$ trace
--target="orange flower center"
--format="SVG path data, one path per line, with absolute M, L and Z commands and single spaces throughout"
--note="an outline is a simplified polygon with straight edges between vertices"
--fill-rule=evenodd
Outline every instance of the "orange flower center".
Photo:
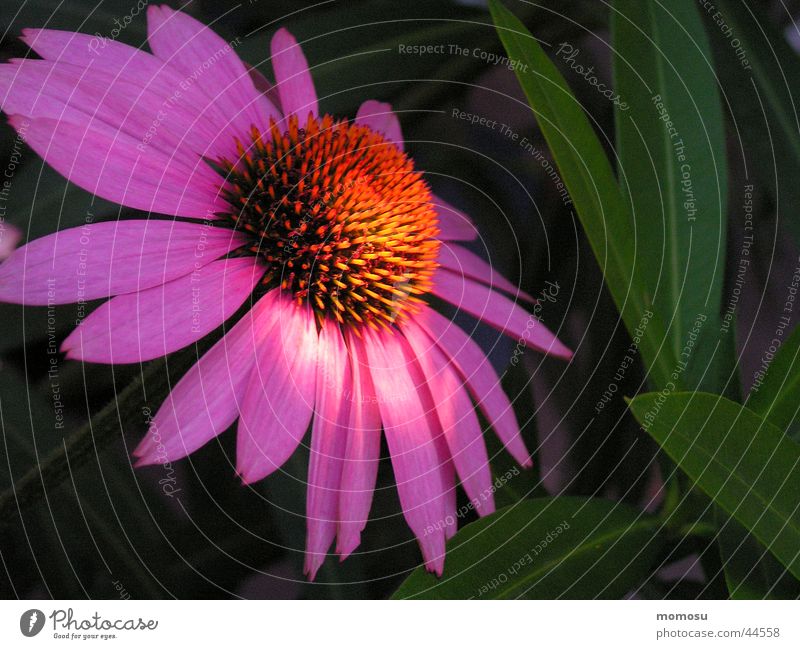
M 263 283 L 289 291 L 298 302 L 310 301 L 320 322 L 329 317 L 353 325 L 390 324 L 413 310 L 430 288 L 439 248 L 437 220 L 428 186 L 405 152 L 368 127 L 344 120 L 336 122 L 329 114 L 318 120 L 310 115 L 302 129 L 293 115 L 285 132 L 273 122 L 267 134 L 253 128 L 250 143 L 236 142 L 240 159 L 219 161 L 228 184 L 223 193 L 233 209 L 228 215 L 236 227 L 253 235 L 251 251 L 263 257 L 269 267 Z

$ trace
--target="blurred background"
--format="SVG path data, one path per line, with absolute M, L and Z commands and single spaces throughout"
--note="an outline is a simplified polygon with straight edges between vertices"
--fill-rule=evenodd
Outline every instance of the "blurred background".
M 497 491 L 498 506 L 525 496 L 560 494 L 608 496 L 644 509 L 659 501 L 655 445 L 627 413 L 623 398 L 643 389 L 640 361 L 619 372 L 631 342 L 621 323 L 535 123 L 482 2 L 356 0 L 307 3 L 286 0 L 202 1 L 168 4 L 188 12 L 233 42 L 240 57 L 270 78 L 269 39 L 280 26 L 288 27 L 304 46 L 324 112 L 352 117 L 364 99 L 390 101 L 399 115 L 411 155 L 436 192 L 474 217 L 481 235 L 471 248 L 533 296 L 548 290 L 553 297 L 542 302 L 541 318 L 577 355 L 569 365 L 528 352 L 514 365 L 514 344 L 479 326 L 474 334 L 502 373 L 536 465 Z M 343 564 L 330 556 L 312 585 L 302 577 L 306 458 L 301 448 L 282 471 L 253 486 L 242 487 L 234 472 L 234 435 L 228 433 L 175 465 L 133 470 L 129 456 L 170 386 L 215 338 L 146 366 L 102 366 L 68 361 L 55 351 L 78 317 L 77 307 L 30 308 L 1 304 L 0 309 L 0 419 L 4 439 L 0 454 L 0 595 L 5 598 L 227 598 L 384 598 L 421 562 L 418 548 L 401 515 L 388 460 L 382 462 L 372 514 L 359 550 Z M 752 261 L 736 311 L 744 388 L 750 384 L 785 298 L 785 280 L 799 264 L 795 232 L 785 218 L 800 202 L 796 179 L 762 156 L 751 159 L 754 217 L 758 224 Z M 553 55 L 563 42 L 569 47 L 554 59 L 611 151 L 614 104 L 575 69 L 592 66 L 599 81 L 613 88 L 608 38 L 609 8 L 596 0 L 509 2 L 509 6 Z M 3 119 L 0 136 L 0 163 L 10 184 L 0 199 L 0 217 L 21 229 L 23 241 L 87 222 L 135 215 L 69 185 L 25 146 Z M 135 0 L 73 0 L 69 2 L 4 0 L 0 9 L 0 59 L 31 55 L 18 36 L 24 27 L 44 27 L 86 32 L 146 49 L 146 19 Z M 684 561 L 683 568 L 653 574 L 641 596 L 719 597 L 725 593 L 713 579 L 715 554 L 689 544 L 673 551 L 670 562 Z M 721 76 L 730 73 L 728 111 L 745 125 L 747 147 L 769 147 L 769 124 L 749 118 L 727 42 L 711 39 Z M 729 252 L 741 249 L 744 175 L 742 138 L 730 138 L 731 209 Z M 762 1 L 761 21 L 783 43 L 800 42 L 792 21 L 800 2 Z M 514 465 L 488 432 L 494 472 L 500 476 Z M 422 55 L 409 52 L 417 45 L 443 46 Z M 737 264 L 727 269 L 730 295 Z M 459 321 L 471 331 L 475 323 L 458 315 Z

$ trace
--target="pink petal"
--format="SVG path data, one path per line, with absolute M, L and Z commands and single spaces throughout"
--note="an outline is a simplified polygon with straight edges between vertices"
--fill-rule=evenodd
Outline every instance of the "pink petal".
M 433 207 L 437 213 L 438 221 L 438 226 L 440 230 L 440 237 L 443 241 L 454 240 L 473 240 L 477 238 L 478 233 L 472 221 L 466 214 L 452 206 L 447 201 L 436 195 L 432 196 Z
M 462 275 L 481 282 L 495 289 L 499 289 L 532 303 L 537 302 L 534 298 L 514 285 L 501 274 L 495 271 L 492 265 L 484 260 L 474 253 L 456 244 L 444 242 L 440 245 L 440 250 L 437 261 L 440 265 L 458 275 Z
M 123 220 L 89 224 L 55 233 L 36 240 L 16 250 L 0 267 L 0 301 L 32 305 L 65 304 L 144 290 L 183 276 L 244 244 L 244 236 L 232 230 L 191 223 L 162 220 Z
M 369 370 L 369 363 L 363 343 L 357 336 L 348 333 L 347 339 L 350 355 L 352 375 L 352 393 L 349 398 L 350 406 L 349 430 L 342 474 L 339 507 L 339 521 L 337 541 L 337 551 L 343 559 L 350 555 L 360 543 L 360 534 L 366 524 L 371 506 L 377 477 L 380 449 L 381 421 L 375 391 Z
M 109 55 L 93 55 L 87 45 L 90 36 L 46 30 L 34 33 L 36 47 L 44 46 L 45 54 L 56 55 L 61 48 L 70 54 L 59 56 L 57 60 L 39 60 L 27 59 L 0 66 L 0 99 L 5 113 L 62 121 L 104 132 L 110 137 L 119 132 L 129 137 L 142 154 L 157 150 L 169 158 L 185 161 L 191 168 L 200 164 L 199 154 L 212 157 L 236 151 L 233 135 L 226 133 L 227 117 L 197 88 L 186 85 L 185 76 L 153 56 L 124 45 L 109 49 Z
M 237 311 L 266 271 L 253 257 L 239 257 L 214 261 L 188 274 L 159 286 L 115 297 L 102 305 L 80 324 L 63 343 L 62 350 L 70 358 L 103 363 L 129 363 L 140 362 L 166 355 L 200 339 L 215 329 Z
M 223 180 L 204 163 L 198 162 L 196 167 L 188 166 L 178 158 L 166 156 L 153 148 L 145 155 L 137 148 L 141 143 L 123 133 L 95 129 L 50 119 L 32 119 L 19 115 L 11 115 L 9 121 L 23 136 L 31 148 L 59 173 L 80 187 L 103 198 L 131 208 L 173 216 L 215 219 L 216 212 L 228 210 L 228 205 L 218 193 Z
M 406 520 L 419 542 L 427 569 L 441 575 L 444 563 L 446 520 L 449 500 L 447 495 L 449 487 L 444 468 L 447 463 L 434 439 L 440 432 L 434 411 L 426 411 L 416 386 L 424 381 L 410 349 L 402 336 L 382 331 L 378 333 L 369 332 L 365 334 L 364 340 L 385 433 L 391 455 L 400 501 Z
M 240 137 L 246 137 L 253 124 L 263 131 L 268 127 L 270 117 L 279 122 L 283 117 L 265 96 L 257 91 L 244 64 L 231 46 L 207 26 L 188 15 L 165 6 L 151 6 L 147 9 L 148 29 L 148 43 L 156 56 L 181 72 L 186 77 L 186 83 L 198 85 L 205 93 L 230 120 L 230 125 Z
M 245 483 L 252 483 L 265 477 L 280 467 L 293 453 L 305 434 L 311 420 L 315 398 L 317 343 L 317 332 L 313 314 L 308 306 L 298 307 L 287 297 L 281 295 L 275 323 L 258 353 L 257 361 L 243 401 L 237 435 L 237 471 Z
M 133 453 L 140 458 L 136 466 L 174 461 L 193 452 L 228 428 L 238 416 L 241 397 L 245 390 L 255 362 L 256 352 L 263 347 L 265 334 L 276 314 L 276 291 L 264 296 L 225 336 L 208 351 L 176 385 L 150 424 L 148 434 Z
M 0 262 L 11 255 L 22 238 L 22 232 L 14 225 L 0 219 Z
M 386 139 L 394 144 L 403 151 L 404 146 L 404 142 L 400 123 L 390 104 L 373 100 L 368 100 L 361 104 L 357 113 L 355 120 L 356 123 L 367 126 L 374 131 L 383 134 Z
M 449 363 L 445 355 L 432 339 L 413 320 L 403 324 L 403 331 L 414 352 L 425 375 L 430 393 L 435 396 L 435 407 L 456 471 L 469 499 L 479 515 L 485 515 L 494 511 L 491 471 L 481 428 L 470 399 L 464 388 L 460 377 Z
M 279 111 L 282 110 L 280 102 L 280 97 L 278 92 L 274 85 L 256 68 L 246 63 L 253 84 L 257 91 L 265 95 L 267 98 Z
M 493 367 L 480 348 L 463 330 L 432 309 L 425 307 L 414 320 L 426 330 L 458 368 L 465 380 L 473 396 L 489 421 L 498 437 L 520 465 L 527 467 L 532 465 L 529 453 L 522 439 L 514 411 L 508 398 Z
M 338 506 L 343 463 L 347 444 L 350 409 L 348 397 L 352 392 L 352 382 L 348 353 L 338 323 L 329 321 L 321 328 L 317 353 L 317 370 L 315 415 L 313 423 L 308 475 L 307 516 L 307 534 L 305 573 L 313 580 L 335 537 L 339 513 Z
M 273 37 L 271 43 L 272 64 L 276 81 L 276 87 L 280 96 L 282 109 L 286 117 L 293 114 L 297 115 L 302 124 L 309 112 L 314 116 L 318 116 L 318 104 L 316 92 L 306 58 L 296 40 L 285 28 L 280 28 Z
M 572 352 L 565 346 L 533 315 L 524 310 L 521 306 L 502 294 L 493 291 L 482 284 L 465 277 L 461 277 L 445 269 L 439 269 L 435 275 L 433 292 L 438 296 L 511 337 L 532 348 L 567 360 L 572 357 Z

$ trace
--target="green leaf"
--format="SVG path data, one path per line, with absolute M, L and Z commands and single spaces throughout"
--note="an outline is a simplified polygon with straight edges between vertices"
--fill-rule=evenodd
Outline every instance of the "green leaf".
M 716 541 L 719 547 L 728 591 L 732 599 L 793 599 L 800 596 L 800 584 L 791 577 L 783 566 L 744 528 L 735 520 L 716 507 L 715 511 L 718 529 L 716 533 Z
M 672 347 L 673 357 L 688 365 L 675 385 L 695 389 L 707 372 L 714 349 L 714 344 L 695 344 L 702 330 L 718 331 L 725 259 L 726 229 L 727 169 L 723 115 L 708 42 L 695 0 L 673 0 L 668 7 L 655 0 L 615 0 L 611 20 L 614 55 L 615 89 L 628 107 L 616 107 L 616 131 L 620 181 L 630 194 L 639 249 L 637 263 L 643 264 L 643 279 L 653 296 L 653 308 L 671 320 L 664 344 Z
M 800 576 L 800 447 L 773 425 L 748 409 L 717 395 L 702 393 L 660 393 L 641 394 L 630 402 L 631 409 L 643 427 L 684 471 L 723 509 L 745 526 L 796 577 Z
M 70 480 L 71 473 L 96 457 L 98 452 L 113 440 L 122 437 L 123 426 L 136 425 L 142 433 L 147 429 L 142 412 L 142 405 L 146 397 L 157 402 L 166 397 L 172 384 L 166 368 L 182 375 L 197 359 L 197 348 L 192 346 L 172 356 L 168 364 L 161 360 L 152 361 L 144 367 L 140 375 L 117 394 L 114 400 L 93 416 L 89 423 L 73 431 L 61 431 L 62 442 L 54 447 L 9 488 L 0 492 L 0 526 L 10 519 L 16 509 L 22 510 L 38 502 L 45 494 L 47 489 Z
M 629 203 L 623 196 L 607 156 L 585 113 L 562 76 L 524 25 L 497 0 L 490 0 L 490 9 L 500 37 L 510 58 L 520 62 L 514 69 L 576 207 L 580 219 L 616 304 L 631 335 L 640 327 L 644 330 L 639 347 L 656 386 L 666 384 L 675 370 L 675 360 L 672 348 L 661 344 L 668 334 L 660 314 L 652 310 L 653 294 L 648 282 L 647 268 L 641 263 L 641 252 L 637 257 L 637 234 Z
M 747 407 L 760 415 L 782 430 L 787 431 L 795 420 L 800 402 L 800 327 L 796 327 L 790 336 L 780 347 L 771 360 L 765 356 L 769 364 L 765 373 L 760 369 L 746 402 Z
M 796 182 L 800 169 L 800 118 L 796 107 L 800 104 L 800 67 L 797 55 L 767 17 L 760 3 L 750 0 L 716 0 L 711 11 L 703 11 L 714 49 L 714 59 L 737 138 L 735 150 L 741 151 L 741 162 L 746 182 L 769 191 L 776 200 L 780 221 L 788 227 L 796 242 L 800 242 L 800 220 L 794 217 L 800 206 L 800 184 Z
M 604 500 L 572 497 L 525 500 L 464 527 L 449 541 L 444 575 L 440 580 L 421 567 L 416 569 L 394 594 L 393 598 L 431 598 L 446 599 L 469 598 L 492 599 L 520 598 L 541 599 L 564 598 L 619 598 L 639 586 L 649 573 L 660 544 L 655 532 L 660 523 L 624 505 Z

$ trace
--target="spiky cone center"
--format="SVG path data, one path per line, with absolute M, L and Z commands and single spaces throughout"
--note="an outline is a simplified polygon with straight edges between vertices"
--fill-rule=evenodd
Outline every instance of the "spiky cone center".
M 402 150 L 369 127 L 326 115 L 319 119 L 309 115 L 302 129 L 296 116 L 290 117 L 286 131 L 273 122 L 266 134 L 252 128 L 250 142 L 237 141 L 238 161 L 223 159 L 219 163 L 227 182 L 223 192 L 232 209 L 227 215 L 238 229 L 253 235 L 249 251 L 263 257 L 268 268 L 262 283 L 268 288 L 280 286 L 300 304 L 308 302 L 314 309 L 320 324 L 331 318 L 354 327 L 388 325 L 402 320 L 417 309 L 430 289 L 439 249 L 437 218 L 431 200 L 430 189 L 410 159 Z

